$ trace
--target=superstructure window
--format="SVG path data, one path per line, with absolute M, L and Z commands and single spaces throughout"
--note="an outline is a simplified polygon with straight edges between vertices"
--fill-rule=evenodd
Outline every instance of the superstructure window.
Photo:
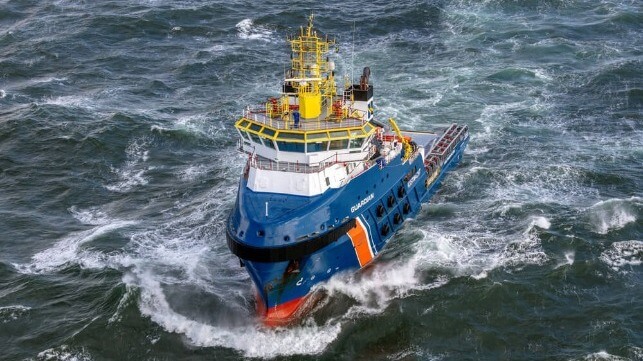
M 266 136 L 273 137 L 275 135 L 276 131 L 268 128 L 264 128 L 262 131 L 262 133 L 268 135 Z
M 326 151 L 328 146 L 328 142 L 310 142 L 308 143 L 307 144 L 307 152 L 313 152 Z
M 348 145 L 348 139 L 343 139 L 341 140 L 334 140 L 330 141 L 330 145 L 329 150 L 338 150 L 347 149 Z
M 304 138 L 304 134 L 300 133 L 293 133 L 285 132 L 281 132 L 278 134 L 278 138 L 287 139 L 302 140 L 303 142 Z
M 250 136 L 253 142 L 260 144 L 262 144 L 260 137 L 252 133 L 248 133 Z
M 304 153 L 305 151 L 305 144 L 303 143 L 296 143 L 280 141 L 277 141 L 278 149 L 281 151 L 293 152 L 297 152 Z
M 353 149 L 358 148 L 356 149 L 361 149 L 363 143 L 365 139 L 366 138 L 351 138 L 349 144 L 349 148 Z
M 254 123 L 251 123 L 249 129 L 254 131 L 259 132 L 262 127 L 258 124 Z
M 307 135 L 307 139 L 310 140 L 327 140 L 328 138 L 328 134 L 325 132 L 321 133 L 308 133 Z
M 270 148 L 275 149 L 275 146 L 272 140 L 268 139 L 263 139 L 264 145 L 265 145 Z
M 330 132 L 329 133 L 331 138 L 347 137 L 348 136 L 348 132 L 346 131 L 332 131 Z

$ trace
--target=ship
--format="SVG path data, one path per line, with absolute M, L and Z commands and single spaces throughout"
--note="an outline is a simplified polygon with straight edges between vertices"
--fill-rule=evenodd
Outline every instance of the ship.
M 370 68 L 364 67 L 358 83 L 346 76 L 341 87 L 335 81 L 335 64 L 331 57 L 337 52 L 336 40 L 315 29 L 312 14 L 307 25 L 299 28 L 297 34 L 286 37 L 290 48 L 290 68 L 285 70 L 280 94 L 254 106 L 246 106 L 234 126 L 239 135 L 238 150 L 248 157 L 239 182 L 237 198 L 226 224 L 227 245 L 249 274 L 255 288 L 257 315 L 266 326 L 287 325 L 302 317 L 311 307 L 319 284 L 340 273 L 353 272 L 371 265 L 406 220 L 415 217 L 423 205 L 436 193 L 446 174 L 460 162 L 469 139 L 468 126 L 453 123 L 437 131 L 402 131 L 393 119 L 384 122 L 376 118 L 374 112 L 374 87 L 370 80 Z

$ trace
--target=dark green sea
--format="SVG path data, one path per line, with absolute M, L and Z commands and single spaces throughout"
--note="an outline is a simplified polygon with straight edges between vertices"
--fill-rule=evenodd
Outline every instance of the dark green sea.
M 643 360 L 643 1 L 608 0 L 360 1 L 170 1 L 164 0 L 72 1 L 0 0 L 0 360 L 233 360 L 244 359 L 319 360 Z M 472 137 L 460 166 L 449 175 L 439 193 L 395 237 L 374 265 L 356 274 L 342 274 L 318 288 L 323 297 L 315 310 L 295 325 L 280 329 L 264 329 L 255 317 L 251 279 L 226 247 L 224 223 L 234 204 L 237 186 L 246 158 L 237 152 L 234 123 L 245 107 L 277 94 L 289 56 L 285 36 L 296 32 L 313 11 L 318 29 L 336 37 L 341 52 L 333 55 L 339 74 L 360 74 L 363 65 L 371 68 L 377 118 L 394 117 L 403 129 L 436 129 L 454 122 L 468 124 Z

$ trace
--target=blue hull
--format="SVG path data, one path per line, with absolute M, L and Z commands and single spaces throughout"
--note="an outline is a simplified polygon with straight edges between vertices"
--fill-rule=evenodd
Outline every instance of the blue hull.
M 237 202 L 227 224 L 228 245 L 242 260 L 256 287 L 258 307 L 264 314 L 270 310 L 276 310 L 283 305 L 293 308 L 298 308 L 314 286 L 327 280 L 338 272 L 360 269 L 372 261 L 386 245 L 405 220 L 416 215 L 424 202 L 428 201 L 437 191 L 446 174 L 459 163 L 469 139 L 468 135 L 456 145 L 443 163 L 439 172 L 431 181 L 421 156 L 404 163 L 400 155 L 383 166 L 374 165 L 344 186 L 337 189 L 330 189 L 320 196 L 306 197 L 253 192 L 246 185 L 246 181 L 242 176 Z M 263 211 L 271 203 L 271 215 Z M 295 310 L 287 311 L 288 316 Z

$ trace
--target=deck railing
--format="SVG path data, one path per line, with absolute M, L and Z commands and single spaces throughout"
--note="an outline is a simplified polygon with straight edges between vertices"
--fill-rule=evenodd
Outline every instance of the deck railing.
M 367 122 L 363 119 L 354 117 L 343 118 L 339 117 L 330 117 L 322 119 L 308 120 L 303 119 L 296 123 L 291 119 L 274 118 L 266 114 L 266 109 L 254 109 L 246 108 L 243 112 L 243 118 L 280 130 L 321 130 L 348 127 L 362 127 Z

